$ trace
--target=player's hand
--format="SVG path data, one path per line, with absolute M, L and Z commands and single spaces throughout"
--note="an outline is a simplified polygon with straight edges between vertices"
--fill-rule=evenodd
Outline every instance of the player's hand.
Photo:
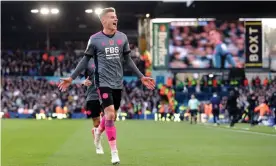
M 67 77 L 69 78 L 61 78 L 61 81 L 59 85 L 58 86 L 59 90 L 63 91 L 62 92 L 66 91 L 68 87 L 69 87 L 73 80 L 71 77 Z
M 91 86 L 92 84 L 93 83 L 89 80 L 89 76 L 84 80 L 83 85 L 87 86 Z
M 144 86 L 145 85 L 148 89 L 152 90 L 155 89 L 155 83 L 153 78 L 147 77 L 142 77 L 141 80 Z

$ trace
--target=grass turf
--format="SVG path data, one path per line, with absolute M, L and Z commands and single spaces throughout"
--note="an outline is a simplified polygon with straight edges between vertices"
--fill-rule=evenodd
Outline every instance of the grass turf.
M 276 130 L 269 127 L 256 127 L 245 130 L 242 129 L 250 126 L 241 124 L 234 129 L 228 129 L 223 126 L 218 127 L 199 125 L 191 125 L 187 123 L 183 123 L 144 121 L 125 121 L 123 122 L 117 122 L 117 140 L 121 162 L 121 166 L 276 166 Z M 91 130 L 92 122 L 89 120 L 54 120 L 50 121 L 22 120 L 2 120 L 2 166 L 102 166 L 111 165 L 110 152 L 105 136 L 103 142 L 105 153 L 104 155 L 96 155 L 94 146 L 92 140 Z

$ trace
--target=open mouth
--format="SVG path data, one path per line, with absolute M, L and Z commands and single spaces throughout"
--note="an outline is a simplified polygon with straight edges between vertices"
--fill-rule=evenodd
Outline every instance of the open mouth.
M 118 23 L 113 23 L 114 26 L 118 25 L 116 24 Z

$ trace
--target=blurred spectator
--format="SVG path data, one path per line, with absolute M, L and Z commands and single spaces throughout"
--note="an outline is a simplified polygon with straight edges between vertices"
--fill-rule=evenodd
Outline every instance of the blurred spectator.
M 240 116 L 239 110 L 237 106 L 237 101 L 238 95 L 234 92 L 236 91 L 231 91 L 228 98 L 227 103 L 227 109 L 229 113 L 229 117 L 231 122 L 230 123 L 230 127 L 233 127 L 235 123 L 237 123 L 239 119 L 239 114 Z
M 221 102 L 219 97 L 216 92 L 215 94 L 214 92 L 212 99 L 211 97 L 210 102 L 212 105 L 212 111 L 214 123 L 215 124 L 219 125 L 219 120 L 220 108 L 220 104 Z
M 245 30 L 244 25 L 240 22 L 234 22 L 230 23 L 225 21 L 224 22 L 216 21 L 217 22 L 211 21 L 206 24 L 207 25 L 194 27 L 192 26 L 171 26 L 171 36 L 169 44 L 170 64 L 169 64 L 171 68 L 213 68 L 213 59 L 214 49 L 208 36 L 208 32 L 212 29 L 220 29 L 223 33 L 223 42 L 227 44 L 228 49 L 232 56 L 233 56 L 234 60 L 238 67 L 243 67 L 245 59 L 244 42 L 245 38 L 244 37 Z M 231 65 L 227 64 L 228 68 Z
M 13 112 L 24 113 L 38 113 L 43 110 L 46 114 L 53 113 L 59 107 L 63 109 L 65 107 L 69 108 L 70 112 L 73 112 L 77 110 L 78 106 L 81 107 L 84 105 L 85 100 L 84 95 L 85 89 L 78 85 L 73 85 L 69 91 L 62 93 L 59 91 L 56 84 L 43 79 L 35 80 L 31 78 L 10 77 L 8 78 L 2 78 L 2 82 L 1 105 L 4 110 Z
M 1 92 L 1 107 L 4 112 L 11 112 L 26 113 L 30 114 L 34 113 L 38 113 L 42 111 L 48 114 L 56 112 L 67 112 L 71 113 L 78 112 L 85 112 L 81 110 L 83 110 L 85 105 L 85 88 L 78 84 L 74 84 L 66 91 L 62 93 L 58 90 L 56 83 L 50 82 L 44 79 L 40 79 L 36 80 L 30 77 L 21 78 L 19 77 L 2 77 L 1 82 Z M 121 106 L 122 111 L 131 114 L 129 115 L 134 115 L 134 113 L 141 114 L 147 111 L 152 112 L 154 109 L 156 112 L 159 102 L 160 98 L 157 90 L 151 91 L 147 89 L 143 89 L 140 83 L 136 81 L 132 81 L 128 83 L 124 82 L 123 97 L 122 101 Z
M 256 96 L 252 91 L 248 97 L 248 104 L 249 102 L 248 110 L 248 114 L 249 120 L 251 125 L 254 125 L 254 110 L 257 105 L 257 98 Z
M 64 77 L 69 75 L 75 68 L 83 55 L 83 51 L 73 49 L 74 47 L 68 44 L 66 51 L 58 50 L 52 50 L 48 52 L 42 51 L 21 51 L 23 50 L 9 51 L 3 50 L 1 53 L 1 75 L 8 76 L 60 76 Z M 139 53 L 138 49 L 135 45 L 131 44 L 130 46 L 132 51 L 131 56 L 133 60 L 142 73 L 145 74 L 145 62 Z M 129 72 L 129 75 L 132 75 L 132 71 L 129 71 L 127 67 L 125 67 L 125 72 Z
M 270 100 L 270 104 L 271 108 L 274 112 L 274 125 L 276 128 L 276 92 L 273 92 L 273 93 L 269 100 Z
M 254 112 L 259 112 L 258 124 L 259 123 L 263 122 L 262 121 L 267 119 L 267 114 L 268 116 L 271 112 L 271 111 L 266 102 L 264 100 L 259 106 L 254 109 Z
M 197 121 L 197 116 L 199 109 L 200 105 L 200 101 L 199 103 L 198 99 L 195 98 L 195 95 L 191 95 L 191 99 L 189 100 L 188 105 L 189 111 L 191 115 L 190 123 L 192 124 L 194 119 L 194 122 L 196 125 Z
M 140 114 L 142 114 L 146 112 L 144 111 L 149 111 L 151 112 L 157 109 L 160 101 L 160 97 L 158 93 L 158 90 L 151 91 L 147 89 L 143 89 L 140 83 L 136 81 L 132 81 L 128 83 L 124 82 L 125 87 L 124 85 L 122 96 L 122 100 L 121 107 L 123 112 L 128 112 L 131 117 L 137 116 L 136 117 Z

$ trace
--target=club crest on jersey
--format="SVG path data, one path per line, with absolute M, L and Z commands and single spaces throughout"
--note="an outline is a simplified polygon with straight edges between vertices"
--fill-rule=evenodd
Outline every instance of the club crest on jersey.
M 117 44 L 120 45 L 122 44 L 122 40 L 118 39 L 120 40 L 117 40 Z
M 107 99 L 108 97 L 108 93 L 103 93 L 102 97 L 103 99 Z
M 109 44 L 111 45 L 114 45 L 114 40 L 109 40 Z

